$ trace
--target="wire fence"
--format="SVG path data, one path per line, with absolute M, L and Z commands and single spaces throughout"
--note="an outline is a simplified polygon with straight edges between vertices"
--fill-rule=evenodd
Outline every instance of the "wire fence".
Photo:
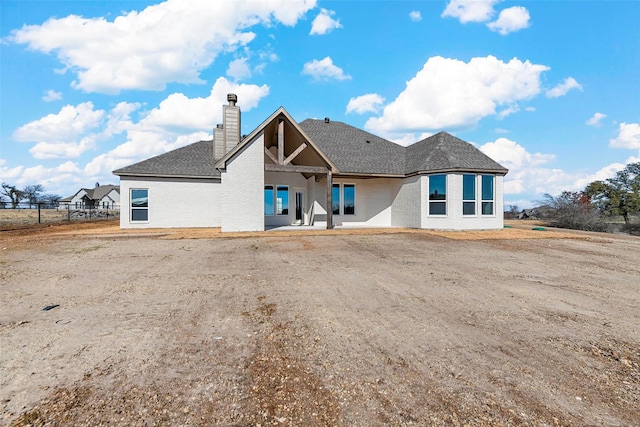
M 114 207 L 100 207 L 88 206 L 76 207 L 72 205 L 55 206 L 44 202 L 42 203 L 21 203 L 15 206 L 6 203 L 0 207 L 0 227 L 5 228 L 14 226 L 19 227 L 40 224 L 82 221 L 107 220 L 119 218 L 120 210 Z

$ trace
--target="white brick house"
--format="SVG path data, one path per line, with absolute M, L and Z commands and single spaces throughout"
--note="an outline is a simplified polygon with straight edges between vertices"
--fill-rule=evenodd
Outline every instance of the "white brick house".
M 445 132 L 441 132 L 406 148 L 341 122 L 308 119 L 298 124 L 282 106 L 244 138 L 240 139 L 240 110 L 236 105 L 236 96 L 229 94 L 229 105 L 223 106 L 224 123 L 215 129 L 213 141 L 201 141 L 114 171 L 120 178 L 122 212 L 120 218 L 122 228 L 219 227 L 224 231 L 257 231 L 284 225 L 313 225 L 327 227 L 403 227 L 458 230 L 475 229 L 499 229 L 503 227 L 503 179 L 508 170 L 471 145 Z

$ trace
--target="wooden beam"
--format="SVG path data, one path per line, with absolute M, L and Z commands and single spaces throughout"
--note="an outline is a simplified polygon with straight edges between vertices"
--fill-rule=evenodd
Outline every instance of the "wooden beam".
M 302 143 L 297 149 L 284 160 L 283 164 L 286 165 L 290 163 L 295 157 L 307 147 L 306 143 Z
M 280 119 L 278 123 L 278 133 L 277 137 L 278 149 L 278 160 L 277 164 L 279 165 L 283 165 L 284 163 L 284 120 Z
M 264 168 L 265 171 L 274 172 L 294 172 L 299 173 L 318 174 L 325 175 L 330 171 L 325 167 L 316 166 L 294 165 L 290 164 L 288 165 L 266 164 L 265 163 Z
M 268 158 L 275 164 L 279 163 L 278 162 L 277 158 L 266 148 L 268 147 L 264 147 L 264 151 Z
M 333 225 L 332 198 L 332 193 L 333 185 L 332 172 L 329 170 L 327 170 L 327 207 L 326 209 L 327 229 L 333 229 Z

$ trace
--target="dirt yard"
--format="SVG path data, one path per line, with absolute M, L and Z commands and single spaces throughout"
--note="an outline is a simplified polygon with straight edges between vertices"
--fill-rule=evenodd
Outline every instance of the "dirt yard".
M 0 425 L 238 426 L 571 425 L 631 426 L 640 420 L 640 237 L 512 228 L 493 232 L 457 233 L 393 230 L 221 235 L 218 230 L 176 230 L 120 231 L 115 223 L 89 223 L 0 232 Z

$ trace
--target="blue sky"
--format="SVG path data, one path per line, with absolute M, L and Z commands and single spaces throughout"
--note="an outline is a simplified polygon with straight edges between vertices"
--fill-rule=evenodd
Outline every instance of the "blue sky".
M 378 1 L 266 0 L 213 2 L 189 0 L 147 1 L 0 1 L 0 181 L 16 185 L 43 184 L 48 192 L 68 197 L 81 187 L 119 182 L 112 170 L 202 139 L 210 139 L 229 92 L 238 94 L 243 134 L 247 134 L 281 105 L 296 119 L 331 117 L 405 145 L 444 130 L 472 143 L 511 170 L 505 180 L 505 203 L 529 208 L 546 193 L 580 189 L 593 180 L 611 177 L 627 163 L 640 161 L 640 1 L 630 1 Z

